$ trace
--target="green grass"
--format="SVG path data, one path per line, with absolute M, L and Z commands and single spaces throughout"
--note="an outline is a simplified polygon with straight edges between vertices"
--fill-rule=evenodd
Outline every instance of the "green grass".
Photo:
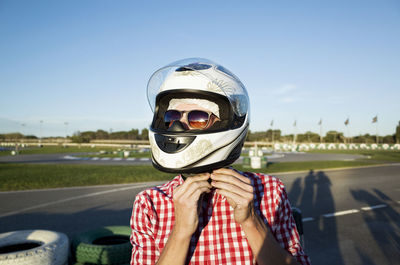
M 171 179 L 174 174 L 163 173 L 155 169 L 150 165 L 126 166 L 88 165 L 20 164 L 0 163 L 0 191 L 52 188 L 64 187 L 115 184 L 141 182 L 149 181 L 166 180 Z M 270 163 L 267 168 L 257 169 L 253 169 L 239 165 L 234 165 L 238 170 L 247 171 L 253 171 L 267 173 L 272 173 L 296 171 L 302 171 L 334 168 L 363 166 L 396 162 L 400 162 L 400 151 L 370 150 L 314 150 L 313 153 L 329 153 L 356 154 L 370 156 L 370 159 L 363 159 L 351 161 L 320 161 L 290 162 Z M 23 154 L 36 153 L 58 153 L 97 152 L 101 150 L 115 150 L 115 148 L 110 148 L 70 147 L 66 148 L 60 147 L 45 147 L 33 149 L 23 151 Z M 141 157 L 149 157 L 149 153 L 132 153 Z M 106 154 L 103 156 L 110 156 L 110 154 Z
M 36 189 L 81 186 L 115 184 L 140 182 L 164 180 L 170 180 L 175 174 L 164 173 L 154 169 L 151 165 L 125 166 L 87 165 L 54 165 L 50 164 L 46 165 L 40 164 L 14 164 L 2 163 L 0 166 L 0 191 Z M 247 168 L 240 165 L 234 165 L 238 170 L 271 173 L 308 170 L 313 169 L 323 169 L 339 167 L 349 167 L 371 165 L 376 163 L 371 161 L 311 161 L 307 162 L 286 162 L 269 164 L 268 168 L 256 169 Z
M 101 158 L 106 157 L 114 158 L 121 157 L 121 155 L 119 154 L 115 154 L 111 153 L 103 154 L 98 153 L 96 154 L 92 154 L 78 155 L 78 157 L 97 157 Z M 151 156 L 150 152 L 146 152 L 140 153 L 131 152 L 129 155 L 129 157 L 136 158 L 150 158 Z
M 235 168 L 242 171 L 256 171 L 262 173 L 274 173 L 296 171 L 301 171 L 321 169 L 342 168 L 351 167 L 355 167 L 373 165 L 379 164 L 378 162 L 372 161 L 361 160 L 359 161 L 314 161 L 292 162 L 269 163 L 267 167 L 259 169 L 252 169 L 252 168 L 240 165 L 235 165 Z
M 154 169 L 151 165 L 125 166 L 84 165 L 58 165 L 18 164 L 6 164 L 0 164 L 0 191 L 52 188 L 63 187 L 97 185 L 125 183 L 140 182 L 162 180 L 166 180 L 171 178 L 171 174 L 163 173 Z
M 110 152 L 119 150 L 117 149 L 119 148 L 111 147 L 94 147 L 94 148 L 87 146 L 77 147 L 79 146 L 70 146 L 66 147 L 60 146 L 45 146 L 41 148 L 36 146 L 30 146 L 26 148 L 19 148 L 19 154 L 45 154 L 66 153 L 89 153 L 102 151 L 102 150 Z M 9 151 L 0 151 L 0 155 L 11 155 L 11 150 L 7 150 Z M 123 149 L 125 148 L 121 148 L 119 149 Z

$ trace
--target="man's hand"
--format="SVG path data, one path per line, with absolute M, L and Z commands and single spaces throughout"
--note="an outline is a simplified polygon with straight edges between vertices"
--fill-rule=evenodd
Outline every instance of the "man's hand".
M 217 189 L 216 192 L 226 197 L 230 205 L 234 210 L 234 215 L 236 223 L 242 224 L 250 218 L 254 217 L 253 188 L 250 180 L 242 175 L 231 169 L 223 168 L 212 171 L 211 176 L 212 181 L 211 185 Z
M 188 177 L 182 185 L 178 187 L 174 190 L 173 198 L 174 206 L 175 221 L 174 228 L 174 233 L 182 237 L 188 237 L 190 238 L 197 228 L 199 219 L 198 216 L 198 202 L 201 195 L 205 192 L 211 192 L 211 186 L 207 181 L 210 177 L 210 173 L 204 173 L 192 177 Z

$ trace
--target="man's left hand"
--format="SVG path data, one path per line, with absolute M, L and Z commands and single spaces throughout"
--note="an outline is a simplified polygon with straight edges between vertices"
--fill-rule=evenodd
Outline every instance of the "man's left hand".
M 211 185 L 217 189 L 216 192 L 226 197 L 227 201 L 234 210 L 234 218 L 237 223 L 242 224 L 250 218 L 254 217 L 253 190 L 250 179 L 240 174 L 232 169 L 225 168 L 221 168 L 213 171 L 211 175 L 212 180 Z

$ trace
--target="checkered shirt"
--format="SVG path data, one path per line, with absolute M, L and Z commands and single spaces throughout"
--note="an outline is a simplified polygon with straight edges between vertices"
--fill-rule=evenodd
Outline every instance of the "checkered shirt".
M 229 204 L 225 197 L 213 191 L 209 194 L 205 193 L 199 215 L 199 223 L 197 231 L 192 236 L 185 264 L 256 264 L 253 254 L 242 228 L 234 219 L 233 209 Z M 137 195 L 134 204 L 131 219 L 132 234 L 130 239 L 133 247 L 132 251 L 131 264 L 155 264 L 164 248 L 174 224 L 174 207 L 172 198 L 174 189 L 179 185 L 183 184 L 184 180 L 181 176 L 177 176 L 172 180 L 163 185 L 143 191 Z M 270 228 L 279 244 L 298 260 L 302 264 L 311 264 L 308 256 L 303 252 L 294 220 L 291 213 L 291 209 L 283 183 L 278 179 L 268 175 L 245 172 L 239 172 L 250 179 L 254 188 L 254 205 L 256 211 Z

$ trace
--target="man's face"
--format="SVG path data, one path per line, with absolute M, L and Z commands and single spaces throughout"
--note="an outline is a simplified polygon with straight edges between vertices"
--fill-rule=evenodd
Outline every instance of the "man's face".
M 164 120 L 169 127 L 176 121 L 179 121 L 183 125 L 186 130 L 205 130 L 209 128 L 217 121 L 220 119 L 212 112 L 208 109 L 196 104 L 184 103 L 175 105 L 173 109 L 170 109 L 165 113 Z

